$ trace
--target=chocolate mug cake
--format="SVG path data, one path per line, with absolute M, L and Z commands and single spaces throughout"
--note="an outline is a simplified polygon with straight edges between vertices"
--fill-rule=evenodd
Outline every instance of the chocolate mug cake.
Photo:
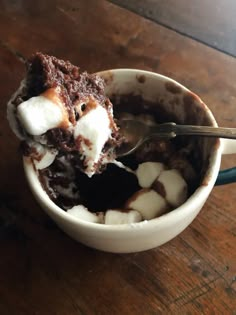
M 200 165 L 199 157 L 193 154 L 194 140 L 190 137 L 171 140 L 151 139 L 144 143 L 135 153 L 123 158 L 116 158 L 116 148 L 123 142 L 116 122 L 122 119 L 137 119 L 147 124 L 156 124 L 172 120 L 178 122 L 178 117 L 170 117 L 164 110 L 159 113 L 152 111 L 153 104 L 133 95 L 127 95 L 117 98 L 115 94 L 109 101 L 105 92 L 105 82 L 97 75 L 89 74 L 85 72 L 80 73 L 79 68 L 68 62 L 38 52 L 27 62 L 27 74 L 20 87 L 8 103 L 8 119 L 13 130 L 21 140 L 22 155 L 28 156 L 37 171 L 41 184 L 51 199 L 60 207 L 72 215 L 84 220 L 96 223 L 114 224 L 133 223 L 152 219 L 180 206 L 195 189 L 199 185 L 200 177 L 198 165 Z

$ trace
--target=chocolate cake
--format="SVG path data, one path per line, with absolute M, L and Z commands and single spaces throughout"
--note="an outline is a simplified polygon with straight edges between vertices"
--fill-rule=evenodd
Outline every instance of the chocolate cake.
M 39 162 L 38 169 L 47 164 L 51 164 L 55 156 L 69 153 L 77 161 L 76 166 L 89 176 L 100 172 L 103 165 L 113 159 L 114 149 L 119 142 L 119 138 L 118 129 L 113 119 L 113 109 L 111 103 L 104 93 L 104 81 L 96 75 L 85 72 L 81 73 L 78 67 L 74 66 L 68 61 L 59 60 L 56 57 L 45 55 L 41 53 L 37 53 L 28 60 L 26 77 L 22 82 L 20 87 L 8 104 L 8 118 L 12 128 L 22 141 L 22 150 L 24 155 L 29 155 Z

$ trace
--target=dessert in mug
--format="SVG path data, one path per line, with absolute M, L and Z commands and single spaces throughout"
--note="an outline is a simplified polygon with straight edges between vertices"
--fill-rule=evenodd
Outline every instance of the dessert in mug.
M 8 118 L 12 129 L 21 140 L 22 153 L 33 163 L 38 174 L 41 184 L 51 199 L 70 215 L 95 223 L 115 224 L 134 223 L 155 218 L 181 205 L 195 189 L 199 183 L 198 164 L 192 150 L 194 143 L 188 140 L 161 140 L 153 139 L 146 142 L 132 155 L 116 159 L 116 148 L 123 142 L 117 126 L 117 119 L 137 119 L 149 124 L 155 124 L 165 121 L 166 117 L 156 117 L 149 109 L 148 102 L 130 95 L 123 98 L 114 96 L 111 101 L 105 95 L 105 82 L 99 76 L 85 72 L 80 72 L 79 68 L 66 61 L 60 60 L 37 52 L 27 63 L 27 75 L 16 92 L 8 103 Z

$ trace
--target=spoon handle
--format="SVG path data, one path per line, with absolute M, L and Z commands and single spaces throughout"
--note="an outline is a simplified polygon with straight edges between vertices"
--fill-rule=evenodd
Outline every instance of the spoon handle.
M 227 138 L 232 139 L 236 139 L 236 128 L 232 128 L 214 127 L 206 126 L 184 125 L 178 125 L 174 123 L 170 122 L 172 123 L 166 123 L 156 126 L 151 127 L 150 133 L 159 137 L 163 137 L 174 138 L 175 136 L 182 135 L 195 135 L 213 137 Z
M 204 136 L 225 138 L 236 139 L 236 128 L 226 128 L 220 127 L 200 126 L 186 125 L 180 126 L 182 125 L 176 125 L 175 130 L 176 135 L 200 135 Z

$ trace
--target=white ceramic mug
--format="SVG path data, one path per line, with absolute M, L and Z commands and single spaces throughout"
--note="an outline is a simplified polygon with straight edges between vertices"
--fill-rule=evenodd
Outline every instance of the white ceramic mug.
M 74 239 L 88 246 L 105 251 L 119 253 L 129 253 L 147 250 L 161 245 L 169 241 L 183 231 L 193 220 L 197 215 L 203 206 L 215 184 L 218 177 L 218 183 L 224 183 L 228 181 L 236 181 L 235 168 L 225 172 L 219 177 L 219 172 L 221 160 L 221 155 L 227 153 L 236 153 L 236 141 L 229 140 L 202 138 L 201 142 L 201 152 L 203 159 L 207 160 L 207 167 L 200 185 L 184 204 L 172 211 L 159 217 L 154 219 L 133 224 L 115 225 L 107 225 L 87 222 L 79 219 L 68 214 L 54 203 L 50 199 L 42 187 L 34 168 L 28 158 L 24 158 L 23 162 L 26 176 L 33 194 L 41 206 L 46 212 L 57 224 L 62 230 Z M 106 80 L 106 92 L 109 97 L 113 95 L 141 95 L 144 100 L 155 102 L 157 107 L 161 103 L 166 109 L 175 113 L 179 119 L 179 123 L 192 124 L 202 124 L 218 126 L 211 112 L 199 97 L 175 81 L 159 74 L 140 70 L 130 69 L 116 69 L 97 73 Z

